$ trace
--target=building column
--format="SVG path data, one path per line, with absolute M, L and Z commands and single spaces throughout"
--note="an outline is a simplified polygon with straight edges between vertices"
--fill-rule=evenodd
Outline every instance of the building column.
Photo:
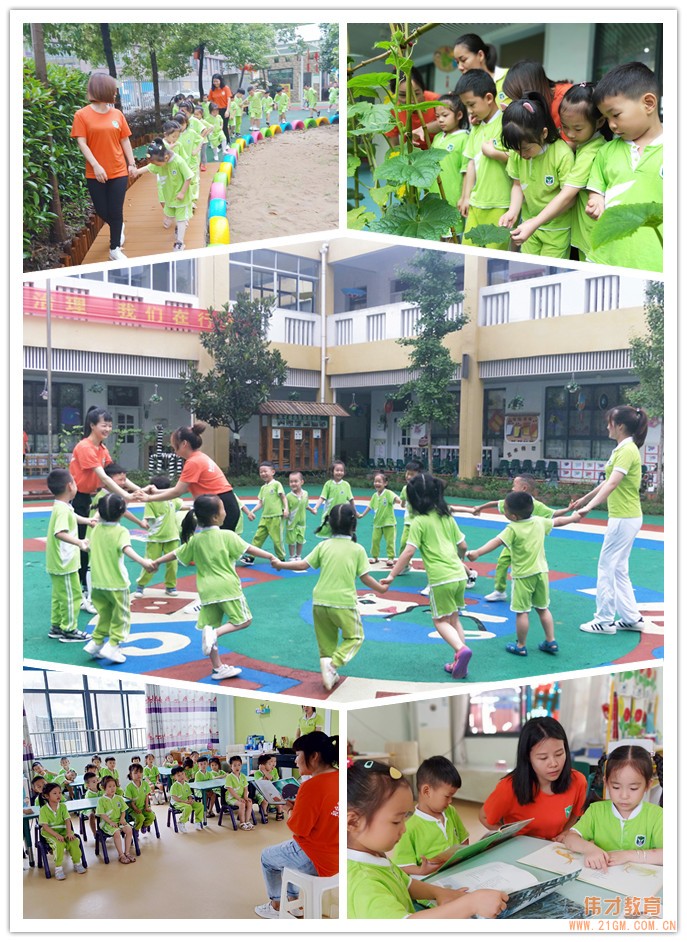
M 458 475 L 462 478 L 472 478 L 477 476 L 477 467 L 482 461 L 483 413 L 483 383 L 479 377 L 478 342 L 479 293 L 481 288 L 487 284 L 487 257 L 465 255 L 464 299 L 463 308 L 470 318 L 461 331 L 453 335 L 459 345 L 462 367 L 460 390 L 460 445 Z

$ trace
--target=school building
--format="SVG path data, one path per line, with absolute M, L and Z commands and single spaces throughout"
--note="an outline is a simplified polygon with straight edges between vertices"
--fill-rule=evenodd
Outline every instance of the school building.
M 416 334 L 418 310 L 403 300 L 404 283 L 400 271 L 419 250 L 371 237 L 334 237 L 328 242 L 316 241 L 78 274 L 58 273 L 51 278 L 52 451 L 72 451 L 74 432 L 90 405 L 108 405 L 121 438 L 118 460 L 129 469 L 149 467 L 150 452 L 168 451 L 168 432 L 192 419 L 180 401 L 189 360 L 203 370 L 210 366 L 198 334 L 210 325 L 206 312 L 247 290 L 253 298 L 273 296 L 276 302 L 269 338 L 288 363 L 287 379 L 242 432 L 238 446 L 251 458 L 273 460 L 278 468 L 324 469 L 333 456 L 364 464 L 402 464 L 414 455 L 427 459 L 425 426 L 401 426 L 405 402 L 398 391 L 409 378 L 407 349 L 396 340 Z M 640 277 L 544 265 L 544 259 L 497 258 L 451 252 L 463 301 L 447 316 L 466 315 L 468 323 L 445 339 L 457 368 L 446 393 L 455 401 L 454 422 L 431 430 L 435 458 L 441 470 L 469 478 L 517 461 L 542 473 L 553 461 L 559 478 L 596 480 L 612 447 L 606 431 L 605 410 L 625 401 L 627 388 L 635 383 L 629 339 L 646 333 L 643 307 L 646 282 Z M 33 275 L 24 282 L 24 426 L 29 438 L 28 473 L 44 474 L 47 460 L 47 371 L 45 278 Z M 660 420 L 654 420 L 643 452 L 652 485 L 658 483 Z M 228 465 L 229 431 L 219 428 L 206 434 L 204 447 L 222 467 Z

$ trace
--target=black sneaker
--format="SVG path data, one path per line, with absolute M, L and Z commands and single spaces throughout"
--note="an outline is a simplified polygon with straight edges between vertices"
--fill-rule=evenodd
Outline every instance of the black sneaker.
M 58 628 L 59 633 L 58 640 L 63 643 L 78 642 L 86 642 L 90 640 L 91 636 L 87 633 L 78 629 L 71 631 L 66 631 Z
M 250 566 L 254 565 L 255 558 L 247 554 L 243 554 L 239 559 L 239 563 L 244 566 Z
M 52 639 L 58 639 L 61 637 L 62 631 L 60 627 L 55 625 L 51 625 L 49 630 L 48 637 Z

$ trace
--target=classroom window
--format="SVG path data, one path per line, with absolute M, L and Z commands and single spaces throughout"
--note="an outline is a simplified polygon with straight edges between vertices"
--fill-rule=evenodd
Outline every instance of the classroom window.
M 523 688 L 517 686 L 513 687 L 499 688 L 472 695 L 470 699 L 470 707 L 467 720 L 467 735 L 518 735 L 522 727 L 524 712 Z
M 25 380 L 23 384 L 23 423 L 29 437 L 29 447 L 32 453 L 47 453 L 47 400 L 41 395 L 47 386 L 44 378 L 38 380 Z M 53 451 L 57 451 L 58 443 L 57 436 L 64 429 L 83 425 L 83 390 L 81 384 L 52 381 L 52 417 Z
M 605 383 L 581 386 L 572 393 L 564 386 L 547 387 L 545 397 L 544 454 L 548 459 L 606 460 L 615 446 L 613 441 L 608 437 L 606 414 L 611 407 L 626 402 L 628 393 L 634 384 Z
M 229 265 L 230 283 L 230 299 L 235 301 L 239 293 L 246 292 L 255 300 L 274 296 L 277 307 L 316 314 L 318 306 L 319 262 L 287 253 L 264 249 L 238 253 L 231 256 Z

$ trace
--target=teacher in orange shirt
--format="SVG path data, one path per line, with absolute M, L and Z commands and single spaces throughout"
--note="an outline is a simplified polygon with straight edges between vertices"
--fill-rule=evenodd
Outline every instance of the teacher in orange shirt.
M 124 231 L 123 210 L 129 175 L 137 169 L 130 141 L 131 131 L 122 112 L 113 107 L 117 89 L 117 81 L 108 74 L 96 72 L 90 76 L 87 89 L 89 104 L 75 113 L 70 136 L 75 139 L 86 160 L 86 183 L 96 213 L 110 227 L 110 260 L 127 259 L 121 249 L 124 243 Z
M 223 129 L 226 140 L 230 140 L 228 109 L 230 103 L 233 96 L 229 87 L 225 83 L 222 75 L 216 72 L 212 77 L 212 86 L 207 96 L 209 101 L 216 103 L 223 121 Z

